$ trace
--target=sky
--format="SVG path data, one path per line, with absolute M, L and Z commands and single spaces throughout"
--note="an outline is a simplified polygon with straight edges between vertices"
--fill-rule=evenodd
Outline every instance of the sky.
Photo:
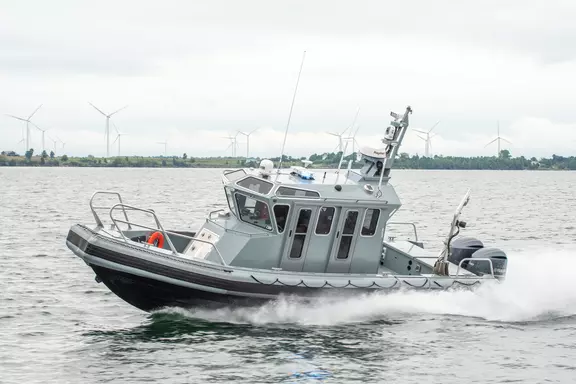
M 359 107 L 356 139 L 361 146 L 378 146 L 390 119 L 390 111 L 403 112 L 408 104 L 413 110 L 410 129 L 429 130 L 437 121 L 430 154 L 450 156 L 496 155 L 496 145 L 484 146 L 499 133 L 513 144 L 502 145 L 516 156 L 576 155 L 576 23 L 576 2 L 555 0 L 461 1 L 446 0 L 362 1 L 192 1 L 53 1 L 0 0 L 0 149 L 23 152 L 22 123 L 5 115 L 27 116 L 42 104 L 32 121 L 47 132 L 45 146 L 59 154 L 106 156 L 105 118 L 89 105 L 89 101 L 108 114 L 128 105 L 110 119 L 122 133 L 120 155 L 161 155 L 166 147 L 168 155 L 223 156 L 232 154 L 227 136 L 258 129 L 250 136 L 250 156 L 279 156 L 302 57 L 306 53 L 284 152 L 295 157 L 335 151 L 339 140 L 326 132 L 341 132 L 350 128 Z M 411 130 L 400 151 L 424 155 L 424 142 Z M 30 145 L 37 151 L 42 149 L 41 132 L 33 127 Z M 118 153 L 115 128 L 111 125 L 110 156 Z M 246 137 L 238 136 L 237 156 L 246 156 Z

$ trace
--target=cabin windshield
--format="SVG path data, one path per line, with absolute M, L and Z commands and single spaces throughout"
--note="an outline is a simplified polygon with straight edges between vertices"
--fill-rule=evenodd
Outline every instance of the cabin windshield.
M 269 207 L 267 203 L 258 199 L 253 198 L 236 191 L 235 196 L 236 206 L 237 206 L 240 219 L 245 222 L 267 230 L 272 231 Z
M 225 171 L 224 173 L 224 177 L 228 180 L 232 182 L 237 180 L 245 176 L 246 176 L 246 172 L 242 169 L 236 169 L 238 170 Z
M 268 194 L 274 185 L 267 181 L 253 177 L 247 177 L 237 182 L 237 184 L 242 187 L 261 194 Z

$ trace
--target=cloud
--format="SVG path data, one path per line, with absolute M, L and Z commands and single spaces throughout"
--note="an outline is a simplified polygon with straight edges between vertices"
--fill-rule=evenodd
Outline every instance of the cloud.
M 31 13 L 29 3 L 13 2 L 0 13 L 0 113 L 27 115 L 37 104 L 45 103 L 35 120 L 38 125 L 58 131 L 76 154 L 102 153 L 101 140 L 82 141 L 89 133 L 101 138 L 105 120 L 86 103 L 90 101 L 107 112 L 130 105 L 113 119 L 122 130 L 132 133 L 125 149 L 138 153 L 157 151 L 156 137 L 171 134 L 174 151 L 188 148 L 201 153 L 216 153 L 228 144 L 217 140 L 229 132 L 269 126 L 271 141 L 283 135 L 303 49 L 308 50 L 291 123 L 289 142 L 300 143 L 290 151 L 311 150 L 309 143 L 321 146 L 322 151 L 335 148 L 326 131 L 343 130 L 351 123 L 357 107 L 361 107 L 359 137 L 378 137 L 387 123 L 389 110 L 402 110 L 408 104 L 414 107 L 413 128 L 426 128 L 441 119 L 433 145 L 436 154 L 490 153 L 494 150 L 479 148 L 477 141 L 491 141 L 499 119 L 503 134 L 520 123 L 548 121 L 549 126 L 569 126 L 576 121 L 576 112 L 571 105 L 576 84 L 576 58 L 569 42 L 576 40 L 576 3 L 556 0 L 544 3 L 520 1 L 484 2 L 438 0 L 434 2 L 409 0 L 402 2 L 360 1 L 351 4 L 331 1 L 272 3 L 264 1 L 234 2 L 230 1 L 198 2 L 167 0 L 161 4 L 131 1 L 102 1 L 89 6 L 72 1 L 36 2 Z M 514 138 L 514 154 L 569 152 L 570 129 L 559 129 L 556 140 L 541 141 L 536 128 Z M 10 147 L 20 140 L 20 122 L 0 118 L 1 145 Z M 421 141 L 417 138 L 405 144 L 407 152 L 423 151 Z M 254 137 L 254 150 L 268 151 L 270 141 L 260 148 L 257 137 L 265 137 L 264 130 Z M 140 147 L 129 147 L 139 139 Z

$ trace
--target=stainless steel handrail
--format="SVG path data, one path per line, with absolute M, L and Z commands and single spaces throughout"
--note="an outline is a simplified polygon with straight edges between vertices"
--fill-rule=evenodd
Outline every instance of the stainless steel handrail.
M 123 222 L 126 224 L 130 225 L 130 223 L 120 220 L 113 218 L 113 212 L 116 208 L 121 207 L 125 211 L 126 207 L 130 210 L 138 211 L 150 214 L 153 216 L 157 226 L 157 228 L 148 227 L 138 224 L 134 223 L 134 225 L 152 230 L 160 230 L 163 234 L 170 248 L 174 254 L 178 253 L 167 235 L 163 227 L 160 223 L 154 211 L 149 210 L 127 205 L 120 203 L 110 208 L 110 212 L 109 213 L 110 217 L 117 229 L 122 235 L 126 241 L 128 240 L 120 228 L 117 224 L 117 222 Z
M 199 242 L 208 244 L 212 246 L 216 251 L 223 265 L 228 266 L 226 262 L 225 262 L 216 245 L 208 241 L 192 237 L 178 233 L 164 230 L 163 233 L 165 235 L 167 234 L 177 236 Z M 155 231 L 158 228 L 149 227 L 141 224 L 131 223 L 135 226 Z M 118 222 L 123 223 L 127 223 L 120 219 L 114 219 Z M 171 249 L 174 254 L 180 254 L 172 249 Z M 124 236 L 123 236 L 125 240 L 129 240 Z M 169 238 L 166 239 L 169 240 Z
M 114 195 L 118 197 L 120 204 L 123 204 L 122 198 L 120 193 L 112 191 L 95 191 L 91 197 L 89 204 L 92 213 L 98 226 L 103 228 L 104 226 L 97 213 L 96 214 L 96 210 L 101 210 L 110 209 L 110 207 L 106 207 L 94 206 L 93 203 L 95 196 L 101 194 Z M 126 221 L 129 221 L 125 208 L 123 211 Z M 129 223 L 127 228 L 132 229 Z
M 128 239 L 120 229 L 117 223 L 118 222 L 154 231 L 158 230 L 162 232 L 173 254 L 179 255 L 168 235 L 178 236 L 179 237 L 188 239 L 192 241 L 197 241 L 203 243 L 209 244 L 213 247 L 220 259 L 221 263 L 225 266 L 228 266 L 216 245 L 208 241 L 170 231 L 166 231 L 163 227 L 154 211 L 123 204 L 120 203 L 113 206 L 110 210 L 110 217 L 116 227 L 126 242 L 128 242 Z M 126 209 L 131 210 L 139 211 L 150 214 L 154 217 L 157 227 L 155 228 L 119 219 L 113 218 L 113 211 L 120 207 L 125 211 Z
M 234 229 L 227 228 L 216 221 L 210 218 L 206 218 L 206 222 L 210 222 L 210 223 L 219 227 L 223 229 L 224 231 L 229 232 L 237 233 L 248 237 L 266 237 L 275 235 L 275 234 L 271 232 L 251 233 L 238 230 Z
M 210 212 L 209 212 L 208 217 L 211 221 L 212 219 L 212 215 L 216 213 L 225 211 L 225 209 L 216 209 L 218 210 L 214 210 Z
M 414 232 L 415 240 L 413 241 L 418 241 L 418 237 L 416 225 L 412 222 L 389 222 L 385 225 L 387 226 L 391 224 L 394 225 L 407 225 L 412 227 Z
M 459 262 L 458 267 L 456 274 L 456 276 L 459 276 L 459 272 L 462 264 L 464 261 L 486 261 L 488 262 L 490 266 L 491 275 L 494 279 L 495 278 L 492 260 L 489 258 L 464 258 Z

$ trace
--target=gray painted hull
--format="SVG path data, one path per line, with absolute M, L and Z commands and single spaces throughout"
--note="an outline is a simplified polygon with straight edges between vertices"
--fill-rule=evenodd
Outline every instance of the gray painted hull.
M 490 278 L 437 276 L 401 275 L 307 273 L 252 269 L 218 265 L 201 260 L 191 260 L 180 257 L 167 251 L 114 237 L 101 230 L 94 230 L 78 224 L 70 229 L 67 239 L 67 246 L 93 269 L 97 276 L 112 292 L 135 307 L 147 311 L 168 307 L 208 307 L 257 305 L 282 296 L 293 296 L 304 299 L 328 295 L 351 295 L 375 292 L 387 292 L 405 289 L 438 290 L 457 289 L 473 289 L 482 283 L 495 280 Z

